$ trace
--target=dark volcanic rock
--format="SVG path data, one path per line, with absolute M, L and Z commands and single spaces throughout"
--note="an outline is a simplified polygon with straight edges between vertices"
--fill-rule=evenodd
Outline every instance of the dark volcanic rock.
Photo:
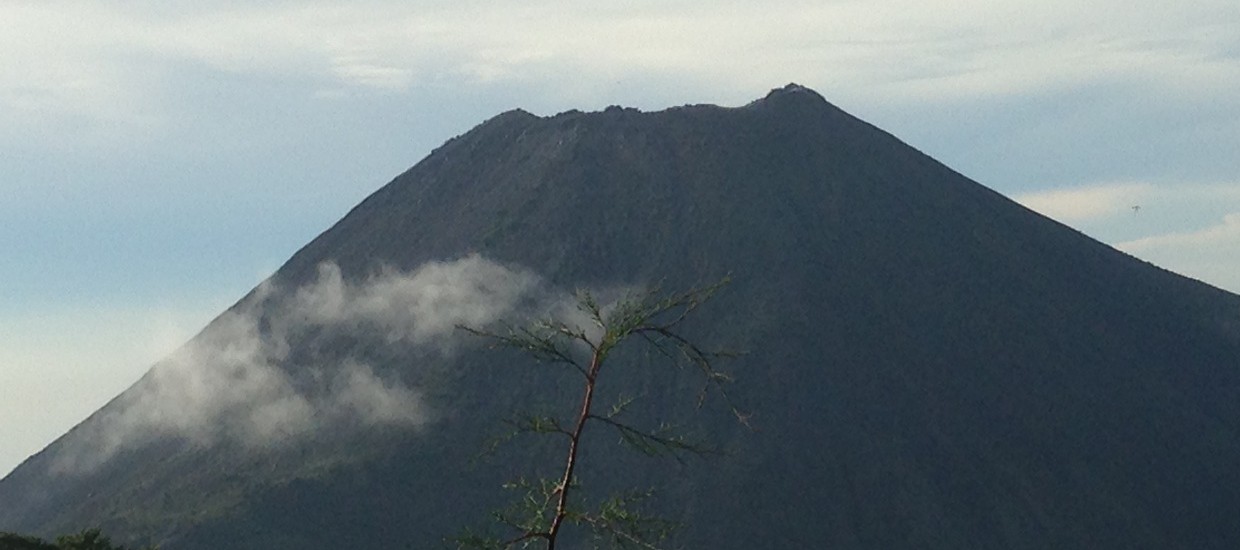
M 744 107 L 687 106 L 649 114 L 621 108 L 541 118 L 522 111 L 507 112 L 450 141 L 367 199 L 290 259 L 273 278 L 284 289 L 312 281 L 321 262 L 336 261 L 347 279 L 363 278 L 383 265 L 404 269 L 472 253 L 530 268 L 558 286 L 653 283 L 675 290 L 731 274 L 734 281 L 690 327 L 695 338 L 748 352 L 730 367 L 742 406 L 754 412 L 755 432 L 739 427 L 717 407 L 694 413 L 690 402 L 699 382 L 687 374 L 619 370 L 614 383 L 645 395 L 653 417 L 689 418 L 728 449 L 727 457 L 679 466 L 592 455 L 595 478 L 662 487 L 661 500 L 684 526 L 676 542 L 688 548 L 1230 548 L 1240 546 L 1240 370 L 1240 298 L 1143 263 L 1017 205 L 826 102 L 814 91 L 792 84 Z M 85 478 L 48 474 L 51 456 L 92 427 L 90 419 L 0 482 L 0 529 L 46 533 L 99 524 L 163 542 L 165 548 L 430 548 L 495 507 L 498 483 L 535 459 L 526 455 L 467 467 L 496 421 L 540 390 L 539 384 L 480 350 L 456 359 L 431 392 L 444 417 L 415 432 L 383 431 L 336 440 L 324 435 L 295 453 L 263 457 L 166 441 L 127 451 Z M 338 359 L 362 354 L 396 369 L 410 359 L 359 340 L 322 346 L 331 335 L 313 334 L 294 344 L 321 347 Z M 262 307 L 264 296 L 253 294 L 237 307 Z

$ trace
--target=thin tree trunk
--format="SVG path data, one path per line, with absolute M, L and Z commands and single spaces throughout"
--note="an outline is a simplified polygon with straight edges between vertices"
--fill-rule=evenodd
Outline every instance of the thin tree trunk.
M 555 515 L 548 531 L 548 541 L 547 550 L 555 550 L 557 538 L 563 522 L 567 514 L 568 498 L 570 487 L 577 461 L 579 446 L 584 428 L 590 414 L 597 377 L 601 366 L 599 355 L 597 351 L 592 357 L 588 371 L 586 385 L 582 400 L 582 406 L 575 426 L 570 438 L 570 444 L 563 477 L 558 488 L 559 492 Z

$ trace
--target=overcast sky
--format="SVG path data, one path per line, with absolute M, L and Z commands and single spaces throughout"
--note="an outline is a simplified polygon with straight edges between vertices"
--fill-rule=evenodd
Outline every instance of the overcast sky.
M 367 0 L 346 3 L 153 0 L 76 1 L 0 0 L 0 393 L 0 474 L 7 472 L 117 394 L 361 200 L 447 139 L 504 110 L 520 107 L 540 115 L 619 104 L 650 110 L 689 103 L 743 104 L 791 81 L 810 86 L 840 107 L 876 125 L 993 189 L 1134 255 L 1235 292 L 1240 290 L 1240 42 L 1240 4 L 1234 0 L 1160 1 L 977 0 L 520 2 Z

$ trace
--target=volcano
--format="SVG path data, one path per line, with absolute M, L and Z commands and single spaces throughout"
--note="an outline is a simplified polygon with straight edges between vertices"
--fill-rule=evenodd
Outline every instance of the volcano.
M 138 383 L 0 481 L 0 529 L 48 535 L 99 526 L 118 539 L 158 543 L 166 550 L 229 548 L 431 548 L 480 521 L 509 498 L 499 486 L 544 462 L 540 440 L 513 442 L 484 457 L 484 450 L 514 410 L 551 410 L 568 386 L 556 375 L 451 330 L 457 324 L 485 324 L 547 309 L 571 289 L 691 288 L 730 276 L 731 282 L 684 327 L 696 341 L 745 352 L 721 367 L 735 378 L 730 390 L 752 421 L 740 426 L 717 400 L 694 403 L 701 382 L 692 373 L 647 367 L 645 357 L 632 353 L 609 385 L 640 398 L 642 422 L 681 421 L 723 449 L 721 456 L 676 462 L 587 450 L 583 475 L 598 487 L 657 488 L 656 510 L 681 525 L 669 546 L 693 548 L 1240 548 L 1240 297 L 1147 264 L 1028 210 L 835 107 L 807 88 L 791 84 L 740 108 L 694 105 L 648 113 L 620 107 L 542 117 L 518 110 L 503 113 L 448 142 L 366 199 Z M 603 450 L 614 442 L 601 430 L 592 445 Z

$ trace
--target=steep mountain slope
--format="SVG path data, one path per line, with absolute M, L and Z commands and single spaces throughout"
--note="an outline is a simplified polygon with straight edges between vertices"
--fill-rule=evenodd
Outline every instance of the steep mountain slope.
M 290 311 L 305 317 L 297 289 L 329 287 L 336 264 L 341 284 L 363 284 L 391 273 L 420 273 L 429 261 L 476 270 L 502 266 L 496 281 L 534 277 L 552 289 L 654 284 L 680 289 L 731 274 L 734 281 L 689 327 L 695 339 L 748 352 L 731 366 L 742 406 L 755 412 L 755 432 L 737 426 L 714 404 L 697 413 L 690 402 L 699 384 L 690 374 L 637 368 L 616 373 L 615 384 L 643 397 L 650 418 L 686 418 L 729 450 L 727 456 L 681 467 L 601 454 L 586 456 L 594 484 L 660 486 L 669 513 L 686 524 L 677 541 L 688 548 L 1047 548 L 1229 548 L 1240 545 L 1240 438 L 1240 298 L 1135 260 L 1011 202 L 827 103 L 811 91 L 792 84 L 744 107 L 687 106 L 649 114 L 622 108 L 541 118 L 518 110 L 502 114 L 449 142 L 367 199 L 290 259 L 271 280 L 198 335 L 189 350 L 228 348 L 235 335 L 279 336 L 277 352 L 263 352 L 301 397 L 335 387 L 336 373 L 364 363 L 363 379 L 415 389 L 426 414 L 404 422 L 364 422 L 308 409 L 320 429 L 296 431 L 281 422 L 256 445 L 243 438 L 166 428 L 177 407 L 162 409 L 139 439 L 111 435 L 164 386 L 160 375 L 185 362 L 174 358 L 0 482 L 0 530 L 63 532 L 94 524 L 177 548 L 426 548 L 486 515 L 497 504 L 498 484 L 538 461 L 531 452 L 511 452 L 475 463 L 499 417 L 561 389 L 555 376 L 508 366 L 519 359 L 437 334 L 433 342 L 454 342 L 448 351 L 398 342 L 365 323 L 283 327 Z M 290 394 L 260 388 L 203 417 L 227 425 L 251 423 L 254 402 L 284 402 Z M 241 371 L 225 385 L 245 385 L 252 371 Z

